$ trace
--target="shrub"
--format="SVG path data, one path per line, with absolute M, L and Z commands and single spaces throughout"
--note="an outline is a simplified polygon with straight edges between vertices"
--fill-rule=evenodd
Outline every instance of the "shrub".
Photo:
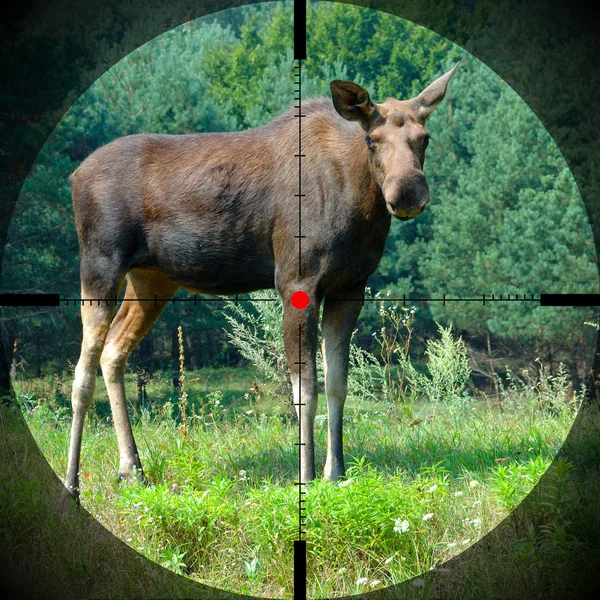
M 440 335 L 440 340 L 428 340 L 426 354 L 428 359 L 427 366 L 429 376 L 418 373 L 407 358 L 406 375 L 411 385 L 426 397 L 434 401 L 460 401 L 471 372 L 467 355 L 466 347 L 461 337 L 455 340 L 452 335 L 451 325 L 446 328 L 437 324 Z
M 568 374 L 563 363 L 560 362 L 556 375 L 552 375 L 540 360 L 536 359 L 537 367 L 535 374 L 531 374 L 529 369 L 523 369 L 519 377 L 507 368 L 505 376 L 506 382 L 496 375 L 502 400 L 512 405 L 517 409 L 521 409 L 531 400 L 536 400 L 539 407 L 553 414 L 570 413 L 577 411 L 586 394 L 585 386 L 580 390 L 579 395 L 575 393 Z

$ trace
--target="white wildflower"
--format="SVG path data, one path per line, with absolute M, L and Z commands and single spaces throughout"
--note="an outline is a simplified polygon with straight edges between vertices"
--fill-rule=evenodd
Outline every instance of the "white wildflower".
M 434 516 L 434 513 L 426 513 L 422 518 L 423 521 L 427 521 L 428 520 Z
M 479 485 L 479 482 L 475 480 L 471 480 L 469 484 L 470 487 L 473 488 Z
M 369 584 L 371 588 L 374 588 L 381 584 L 381 581 L 379 580 L 375 580 L 371 581 L 370 584 Z
M 463 496 L 464 494 L 464 492 L 462 491 L 458 491 L 454 493 L 453 496 L 457 497 L 459 496 Z
M 395 520 L 394 531 L 394 532 L 399 533 L 406 533 L 409 529 L 410 525 L 408 521 L 409 520 L 402 520 L 399 518 Z
M 358 578 L 356 583 L 358 587 L 359 586 L 366 585 L 368 582 L 368 578 L 366 577 L 360 577 L 362 578 Z
M 429 493 L 433 493 L 438 489 L 438 485 L 437 484 L 433 484 L 428 490 Z

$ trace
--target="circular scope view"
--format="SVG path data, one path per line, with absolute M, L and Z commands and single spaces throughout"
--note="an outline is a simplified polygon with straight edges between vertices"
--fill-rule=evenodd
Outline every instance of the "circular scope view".
M 597 333 L 592 309 L 540 305 L 540 294 L 598 292 L 595 249 L 583 202 L 565 160 L 540 121 L 513 90 L 476 58 L 436 33 L 391 15 L 349 5 L 315 1 L 307 6 L 307 60 L 293 59 L 293 3 L 273 2 L 226 11 L 182 25 L 150 41 L 107 70 L 70 108 L 40 152 L 15 208 L 2 268 L 2 292 L 34 291 L 61 294 L 60 308 L 4 310 L 3 340 L 12 350 L 12 380 L 23 414 L 41 450 L 66 488 L 103 526 L 142 555 L 179 574 L 220 589 L 274 599 L 293 596 L 294 540 L 306 540 L 308 598 L 328 598 L 364 593 L 411 579 L 419 587 L 422 575 L 465 550 L 501 522 L 528 495 L 556 456 L 584 398 Z

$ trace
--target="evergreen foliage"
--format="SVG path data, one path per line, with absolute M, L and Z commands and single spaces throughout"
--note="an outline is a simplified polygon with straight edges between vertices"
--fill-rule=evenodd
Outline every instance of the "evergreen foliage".
M 462 63 L 440 108 L 432 116 L 427 126 L 433 135 L 425 168 L 431 191 L 431 204 L 420 218 L 406 223 L 393 222 L 383 261 L 369 283 L 374 290 L 398 295 L 471 297 L 486 294 L 538 294 L 542 292 L 597 292 L 597 268 L 592 235 L 576 184 L 555 143 L 525 103 L 487 67 L 434 32 L 384 13 L 336 3 L 313 2 L 308 7 L 309 57 L 303 69 L 304 96 L 327 95 L 331 78 L 351 79 L 367 86 L 374 100 L 411 97 L 462 57 Z M 292 4 L 287 2 L 249 6 L 183 25 L 148 42 L 107 71 L 75 103 L 42 149 L 25 185 L 13 218 L 2 270 L 2 292 L 53 291 L 74 297 L 78 295 L 78 254 L 70 197 L 69 174 L 96 148 L 117 137 L 133 133 L 180 133 L 244 129 L 262 125 L 293 103 Z M 561 360 L 566 361 L 575 377 L 587 369 L 594 332 L 582 324 L 593 317 L 590 310 L 539 307 L 535 304 L 430 304 L 419 311 L 414 345 L 423 352 L 426 338 L 436 332 L 435 321 L 447 326 L 450 322 L 473 350 L 488 352 L 490 360 L 508 348 L 516 361 L 544 359 L 551 370 Z M 15 360 L 31 371 L 63 369 L 77 358 L 80 335 L 79 311 L 63 309 L 26 314 L 4 311 L 3 339 L 8 348 L 15 348 Z M 154 369 L 170 358 L 170 335 L 181 323 L 186 333 L 186 352 L 192 368 L 240 361 L 222 329 L 226 321 L 214 304 L 192 307 L 169 307 L 132 363 Z M 354 341 L 372 351 L 379 319 L 375 305 L 367 303 Z M 123 39 L 99 41 L 117 47 Z M 45 344 L 40 344 L 39 327 L 43 327 Z

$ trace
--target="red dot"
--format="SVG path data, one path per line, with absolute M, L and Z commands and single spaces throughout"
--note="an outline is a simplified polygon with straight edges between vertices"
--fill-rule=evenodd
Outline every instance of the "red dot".
M 297 291 L 292 294 L 291 299 L 291 305 L 297 309 L 303 309 L 307 307 L 310 302 L 310 299 L 307 293 L 303 291 Z

